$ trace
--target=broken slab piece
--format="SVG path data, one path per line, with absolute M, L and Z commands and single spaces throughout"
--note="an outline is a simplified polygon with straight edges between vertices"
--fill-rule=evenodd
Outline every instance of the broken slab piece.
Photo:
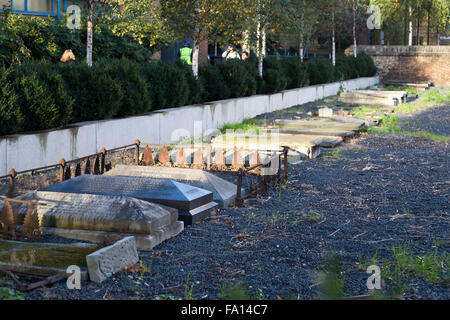
M 0 240 L 0 268 L 13 271 L 24 272 L 29 272 L 47 276 L 58 275 L 62 277 L 68 277 L 67 268 L 70 266 L 75 265 L 79 267 L 81 271 L 81 280 L 87 280 L 87 271 L 86 256 L 96 251 L 99 247 L 95 244 L 83 243 L 61 244 L 57 243 L 28 242 Z
M 102 243 L 106 240 L 117 240 L 132 235 L 136 237 L 139 249 L 149 250 L 160 243 L 179 234 L 184 229 L 183 222 L 178 221 L 178 210 L 157 204 L 128 197 L 54 192 L 33 191 L 16 198 L 20 200 L 37 201 L 46 204 L 37 206 L 40 230 L 45 234 L 55 234 L 62 237 L 93 242 Z M 28 204 L 12 203 L 16 223 L 21 225 L 28 208 Z
M 86 261 L 90 280 L 99 283 L 104 281 L 115 273 L 124 269 L 125 267 L 136 264 L 139 260 L 135 241 L 134 237 L 126 237 L 109 246 L 105 247 L 86 256 Z

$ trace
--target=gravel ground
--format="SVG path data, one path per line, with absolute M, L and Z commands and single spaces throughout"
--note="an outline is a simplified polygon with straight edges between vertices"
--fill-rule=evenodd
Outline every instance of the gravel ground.
M 171 296 L 178 298 L 187 298 L 190 290 L 184 290 L 188 278 L 194 299 L 220 299 L 238 284 L 247 291 L 247 297 L 254 298 L 258 296 L 267 299 L 316 299 L 321 295 L 320 285 L 328 253 L 332 252 L 337 256 L 341 265 L 339 279 L 344 279 L 343 291 L 349 296 L 368 295 L 366 284 L 368 275 L 361 265 L 376 254 L 379 260 L 392 261 L 391 248 L 408 243 L 415 255 L 422 255 L 434 251 L 439 256 L 446 256 L 448 264 L 450 219 L 448 199 L 450 179 L 449 175 L 448 142 L 440 142 L 422 138 L 397 135 L 363 135 L 343 145 L 338 153 L 290 166 L 289 183 L 272 188 L 260 197 L 246 200 L 244 208 L 229 208 L 219 211 L 216 216 L 187 229 L 180 235 L 165 242 L 148 252 L 140 252 L 142 263 L 148 271 L 141 273 L 119 273 L 101 284 L 83 282 L 81 291 L 68 291 L 64 283 L 48 288 L 42 288 L 27 294 L 25 299 L 152 299 Z M 386 290 L 404 299 L 450 299 L 447 264 L 440 273 L 448 280 L 435 283 L 413 272 L 385 283 Z M 430 130 L 434 133 L 448 135 L 449 106 L 430 109 L 410 116 L 407 121 L 416 125 L 417 130 Z M 271 116 L 292 118 L 292 113 L 278 114 Z M 235 175 L 221 175 L 232 182 Z M 308 103 L 305 112 L 317 106 Z
M 102 284 L 84 283 L 81 291 L 67 291 L 63 283 L 54 288 L 37 290 L 27 295 L 27 299 L 153 299 L 160 295 L 184 298 L 186 280 L 189 273 L 189 287 L 193 284 L 193 296 L 198 299 L 220 299 L 230 284 L 242 282 L 252 298 L 258 291 L 267 299 L 313 299 L 319 297 L 319 281 L 327 252 L 335 252 L 340 260 L 345 293 L 351 297 L 367 294 L 366 282 L 368 275 L 358 265 L 376 254 L 381 259 L 391 259 L 390 248 L 408 242 L 416 254 L 423 254 L 435 249 L 439 255 L 448 254 L 450 222 L 448 199 L 449 183 L 448 143 L 398 135 L 364 135 L 343 146 L 339 156 L 315 159 L 290 168 L 290 181 L 286 187 L 272 189 L 260 198 L 247 200 L 244 208 L 232 208 L 220 211 L 217 216 L 187 229 L 180 235 L 163 243 L 150 252 L 141 252 L 141 258 L 151 272 L 142 275 L 119 273 Z M 448 283 L 432 284 L 423 277 L 411 275 L 402 280 L 402 299 L 450 299 Z M 311 211 L 317 212 L 321 218 L 316 220 Z M 440 107 L 429 112 L 440 112 Z
M 411 114 L 407 114 L 400 117 L 403 121 L 402 129 L 410 131 L 426 131 L 438 135 L 450 135 L 450 128 L 449 124 L 450 114 L 450 110 L 449 106 L 441 106 L 432 109 L 428 109 L 421 112 Z

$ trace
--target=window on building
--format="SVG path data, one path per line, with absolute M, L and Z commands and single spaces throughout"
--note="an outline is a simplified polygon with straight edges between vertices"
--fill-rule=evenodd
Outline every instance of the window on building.
M 46 16 L 48 15 L 57 16 L 57 6 L 58 0 L 0 0 L 0 12 L 5 5 L 11 8 L 14 13 L 26 14 L 37 15 L 42 15 Z M 60 5 L 61 13 L 64 13 L 67 6 L 67 0 L 60 0 Z

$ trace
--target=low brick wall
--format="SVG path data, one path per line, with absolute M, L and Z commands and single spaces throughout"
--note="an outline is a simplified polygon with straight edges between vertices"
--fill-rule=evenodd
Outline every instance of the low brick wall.
M 430 80 L 436 84 L 450 86 L 450 46 L 358 46 L 358 52 L 364 52 L 371 56 L 375 63 L 378 69 L 378 73 L 381 81 L 388 80 Z M 346 54 L 353 54 L 353 47 L 346 49 Z

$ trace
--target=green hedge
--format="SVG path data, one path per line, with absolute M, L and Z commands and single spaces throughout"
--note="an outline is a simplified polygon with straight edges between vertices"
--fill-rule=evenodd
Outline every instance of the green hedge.
M 90 69 L 85 63 L 74 62 L 65 64 L 46 61 L 31 61 L 0 70 L 0 136 L 21 132 L 62 127 L 70 123 L 135 115 L 163 108 L 175 107 L 209 101 L 248 96 L 258 93 L 263 94 L 279 92 L 285 89 L 301 87 L 311 84 L 327 83 L 336 80 L 343 80 L 359 76 L 373 76 L 376 70 L 370 57 L 363 55 L 357 58 L 338 56 L 335 69 L 327 58 L 315 58 L 305 64 L 295 58 L 268 58 L 264 60 L 264 72 L 262 80 L 258 75 L 257 62 L 253 57 L 247 61 L 233 60 L 221 62 L 215 65 L 205 64 L 200 66 L 198 80 L 194 77 L 190 68 L 186 65 L 162 63 L 145 63 L 124 59 L 98 59 Z

